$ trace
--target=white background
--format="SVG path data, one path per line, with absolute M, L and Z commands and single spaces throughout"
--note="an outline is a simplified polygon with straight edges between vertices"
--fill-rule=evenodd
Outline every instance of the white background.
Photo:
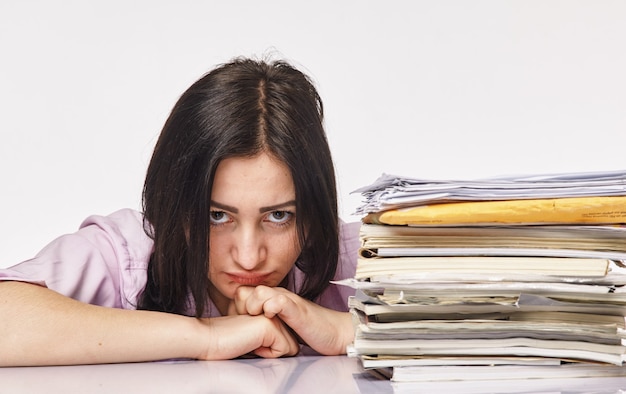
M 210 68 L 239 55 L 262 57 L 268 54 L 290 60 L 314 79 L 325 102 L 327 130 L 337 167 L 342 217 L 346 220 L 359 220 L 351 215 L 361 198 L 349 192 L 373 181 L 383 172 L 426 178 L 465 179 L 510 174 L 625 169 L 626 127 L 626 1 L 468 1 L 408 1 L 321 0 L 306 2 L 268 0 L 224 1 L 154 0 L 52 1 L 0 0 L 0 268 L 30 257 L 54 237 L 74 230 L 89 214 L 106 214 L 123 207 L 139 208 L 144 174 L 154 142 L 171 107 L 185 89 Z

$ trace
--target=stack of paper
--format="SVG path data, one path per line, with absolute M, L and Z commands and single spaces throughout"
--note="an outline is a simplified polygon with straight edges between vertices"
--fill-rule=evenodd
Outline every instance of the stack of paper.
M 621 366 L 625 360 L 626 268 L 626 172 L 611 172 L 504 178 L 471 182 L 429 181 L 384 176 L 372 185 L 359 190 L 366 199 L 359 211 L 364 217 L 361 233 L 362 246 L 354 279 L 342 283 L 359 289 L 349 303 L 355 319 L 356 336 L 348 354 L 361 358 L 364 368 L 392 371 L 395 380 L 414 381 L 456 376 L 450 368 L 465 366 L 465 373 L 492 373 L 535 367 L 538 377 L 562 373 L 564 365 L 573 363 L 611 365 L 601 372 L 616 376 L 623 373 Z M 568 373 L 582 370 L 569 368 Z
M 561 198 L 626 196 L 625 171 L 613 171 L 611 172 L 601 172 L 515 176 L 466 181 L 462 180 L 425 180 L 384 174 L 372 184 L 354 191 L 362 194 L 365 200 L 361 207 L 357 208 L 357 215 L 385 211 L 390 209 L 428 205 L 435 203 L 469 201 L 482 201 L 531 200 Z M 621 215 L 623 220 L 626 213 L 622 210 Z

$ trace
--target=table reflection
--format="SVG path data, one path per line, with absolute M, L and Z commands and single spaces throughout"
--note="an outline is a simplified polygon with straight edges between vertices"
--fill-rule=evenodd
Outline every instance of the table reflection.
M 222 361 L 171 361 L 143 363 L 40 367 L 0 368 L 0 393 L 123 393 L 127 392 L 174 393 L 178 394 L 214 392 L 223 393 L 333 393 L 392 392 L 389 381 L 379 381 L 362 389 L 355 379 L 361 372 L 358 360 L 342 356 L 301 356 L 276 359 L 241 359 Z
M 399 384 L 363 371 L 358 360 L 344 356 L 307 356 L 273 359 L 252 358 L 221 361 L 179 361 L 94 365 L 42 367 L 0 368 L 0 394 L 9 393 L 170 393 L 178 394 L 195 393 L 252 393 L 256 394 L 277 393 L 316 393 L 320 394 L 345 393 L 378 394 L 429 393 L 496 394 L 549 393 L 571 394 L 588 393 L 603 394 L 626 393 L 626 377 L 554 379 L 519 379 L 478 381 L 474 380 L 440 381 L 427 381 Z

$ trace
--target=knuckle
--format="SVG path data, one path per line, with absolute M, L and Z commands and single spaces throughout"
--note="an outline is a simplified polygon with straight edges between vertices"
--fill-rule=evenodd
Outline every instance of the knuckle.
M 254 291 L 253 289 L 255 295 L 261 297 L 270 293 L 272 290 L 270 287 L 262 285 L 261 285 L 254 287 Z
M 290 298 L 287 296 L 283 294 L 281 294 L 277 296 L 277 301 L 282 307 L 290 302 Z

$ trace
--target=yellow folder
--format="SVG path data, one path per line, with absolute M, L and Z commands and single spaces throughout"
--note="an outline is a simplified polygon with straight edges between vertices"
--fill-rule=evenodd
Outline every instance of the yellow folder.
M 445 203 L 390 210 L 377 213 L 370 213 L 362 219 L 364 223 L 396 225 L 431 226 L 459 225 L 512 224 L 613 224 L 626 223 L 626 196 L 611 196 L 607 197 L 587 197 L 519 200 L 487 201 L 480 201 Z

